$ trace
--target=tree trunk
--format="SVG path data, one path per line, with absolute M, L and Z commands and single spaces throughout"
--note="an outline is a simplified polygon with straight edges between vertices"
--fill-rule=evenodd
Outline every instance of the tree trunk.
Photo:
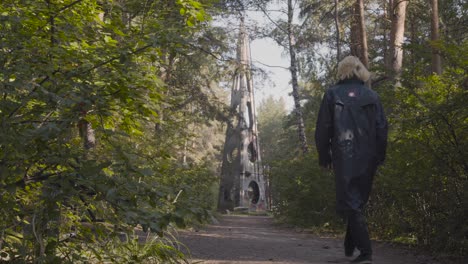
M 168 51 L 164 51 L 162 56 L 160 57 L 164 58 L 164 61 L 166 66 L 161 67 L 161 73 L 159 77 L 166 85 L 170 86 L 173 84 L 173 80 L 172 76 L 174 69 L 174 65 L 176 62 L 176 56 L 175 52 Z M 164 107 L 160 107 L 162 108 L 156 111 L 158 115 L 160 121 L 155 124 L 155 131 L 158 132 L 162 132 L 163 130 L 163 124 L 165 116 L 164 113 Z M 169 92 L 170 88 L 166 93 L 165 96 Z
M 417 44 L 418 42 L 418 28 L 416 23 L 416 19 L 412 18 L 411 15 L 408 18 L 409 23 L 410 21 L 410 43 L 413 44 Z M 413 49 L 410 49 L 410 54 L 409 52 L 410 57 L 411 69 L 413 75 L 414 73 L 418 59 L 417 60 L 417 56 Z
M 350 37 L 350 49 L 351 55 L 355 56 L 359 58 L 361 57 L 360 53 L 359 34 L 359 28 L 357 25 L 356 20 L 356 9 L 354 4 L 353 6 L 349 7 L 351 8 L 350 12 L 352 13 L 352 17 Z
M 383 52 L 384 64 L 387 69 L 390 69 L 391 62 L 389 52 L 389 46 L 390 46 L 388 37 L 390 37 L 388 33 L 391 28 L 391 23 L 388 23 L 388 21 L 391 21 L 392 8 L 393 1 L 391 0 L 383 0 L 384 4 L 383 13 L 384 11 L 383 18 L 383 23 L 384 27 L 383 36 Z
M 91 124 L 86 120 L 83 117 L 79 122 L 78 124 L 80 135 L 83 141 L 83 145 L 85 149 L 89 149 L 94 148 L 96 144 L 95 133 L 94 129 L 93 129 Z
M 356 0 L 353 11 L 354 17 L 354 22 L 351 28 L 351 51 L 352 55 L 357 56 L 366 67 L 367 68 L 369 67 L 368 54 L 368 50 L 366 32 L 364 10 L 364 0 Z
M 366 67 L 367 68 L 369 68 L 368 53 L 368 49 L 366 31 L 365 21 L 364 8 L 364 1 L 362 0 L 357 0 L 359 9 L 358 15 L 359 14 L 358 18 L 359 24 L 358 22 L 359 30 L 359 38 L 361 45 L 361 56 L 360 58 L 362 62 Z
M 400 78 L 403 60 L 403 51 L 402 47 L 404 39 L 405 25 L 406 12 L 406 8 L 408 3 L 406 0 L 395 0 L 394 3 L 391 14 L 392 18 L 392 25 L 390 35 L 390 53 L 391 57 L 390 64 L 388 67 L 392 72 L 397 80 Z
M 340 33 L 340 24 L 338 10 L 339 4 L 339 0 L 335 0 L 335 5 L 334 16 L 336 31 L 336 39 L 337 55 L 336 53 L 337 59 L 337 63 L 340 61 L 341 57 L 341 52 Z
M 438 4 L 438 0 L 431 0 L 432 11 L 431 22 L 431 41 L 435 41 L 439 40 L 439 25 Z M 436 47 L 432 47 L 432 72 L 439 75 L 442 73 L 441 61 L 441 57 L 440 56 L 439 51 Z
M 293 90 L 292 94 L 294 99 L 295 110 L 294 111 L 297 118 L 297 122 L 299 138 L 302 150 L 304 154 L 308 152 L 307 138 L 306 138 L 304 121 L 303 118 L 303 114 L 301 108 L 299 94 L 298 90 L 299 90 L 297 74 L 297 63 L 295 49 L 295 43 L 293 31 L 292 27 L 293 19 L 293 7 L 292 0 L 288 0 L 288 18 L 287 31 L 289 44 L 290 62 L 290 69 L 292 81 L 292 86 Z

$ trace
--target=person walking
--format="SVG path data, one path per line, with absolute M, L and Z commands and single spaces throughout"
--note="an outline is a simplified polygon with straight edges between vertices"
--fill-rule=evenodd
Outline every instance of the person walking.
M 386 151 L 388 127 L 384 111 L 377 93 L 366 86 L 365 82 L 369 79 L 370 73 L 357 57 L 349 56 L 338 63 L 338 83 L 327 90 L 324 94 L 320 108 L 316 125 L 315 138 L 316 145 L 319 156 L 319 166 L 329 169 L 333 169 L 335 175 L 336 191 L 336 209 L 338 214 L 344 218 L 347 223 L 347 228 L 344 242 L 345 256 L 352 257 L 356 248 L 361 252 L 351 263 L 372 263 L 372 250 L 366 218 L 364 214 L 365 205 L 368 201 L 374 176 L 378 166 L 384 162 Z

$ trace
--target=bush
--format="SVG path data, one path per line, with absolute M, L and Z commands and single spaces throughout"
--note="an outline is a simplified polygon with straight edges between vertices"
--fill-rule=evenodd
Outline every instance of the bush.
M 468 202 L 467 184 L 468 170 L 468 109 L 466 105 L 468 98 L 465 69 L 455 67 L 447 67 L 442 75 L 423 76 L 423 74 L 407 77 L 406 87 L 402 87 L 395 91 L 396 102 L 390 119 L 392 130 L 387 161 L 377 178 L 371 204 L 371 222 L 377 235 L 388 239 L 401 238 L 437 251 L 450 252 L 461 255 L 468 255 Z
M 271 171 L 271 180 L 273 199 L 274 214 L 285 221 L 296 225 L 305 226 L 322 226 L 337 222 L 337 218 L 335 214 L 335 200 L 334 177 L 331 172 L 320 168 L 315 154 L 309 154 L 309 155 L 290 160 L 286 160 L 273 164 Z

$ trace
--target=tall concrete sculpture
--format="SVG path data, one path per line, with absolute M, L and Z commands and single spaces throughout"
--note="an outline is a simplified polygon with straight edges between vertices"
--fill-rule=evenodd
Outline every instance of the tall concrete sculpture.
M 239 36 L 237 51 L 237 66 L 233 80 L 231 96 L 231 109 L 235 114 L 236 118 L 228 126 L 223 154 L 223 158 L 218 205 L 218 210 L 222 211 L 229 210 L 233 210 L 239 208 L 251 211 L 261 211 L 266 210 L 268 205 L 267 198 L 265 194 L 266 184 L 263 172 L 260 153 L 258 135 L 255 111 L 254 92 L 250 65 L 251 61 L 250 54 L 249 40 L 242 18 Z

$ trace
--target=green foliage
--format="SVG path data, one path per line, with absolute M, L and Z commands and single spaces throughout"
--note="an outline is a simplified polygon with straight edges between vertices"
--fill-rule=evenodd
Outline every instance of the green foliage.
M 313 161 L 317 159 L 317 154 L 312 154 L 291 160 L 286 160 L 273 164 L 271 172 L 271 186 L 274 197 L 273 202 L 274 207 L 273 210 L 275 216 L 287 222 L 302 226 L 324 226 L 332 223 L 336 223 L 335 208 L 334 178 L 330 171 L 319 168 L 318 163 Z
M 415 79 L 409 79 L 406 86 L 395 91 L 398 102 L 391 117 L 391 125 L 394 129 L 386 163 L 376 181 L 376 189 L 371 206 L 371 213 L 376 232 L 381 236 L 391 238 L 404 234 L 415 239 L 418 244 L 427 246 L 434 250 L 452 252 L 466 256 L 468 241 L 467 235 L 468 229 L 466 222 L 468 206 L 466 192 L 467 188 L 468 132 L 468 113 L 465 103 L 468 98 L 468 94 L 465 86 L 466 78 L 466 70 L 458 67 L 459 56 L 454 62 L 453 67 L 447 66 L 442 75 L 419 76 Z M 456 52 L 462 57 L 467 48 L 454 50 L 449 47 L 443 51 L 448 53 Z
M 86 254 L 77 259 L 73 259 L 73 263 L 85 263 L 94 262 L 101 263 L 105 262 L 116 263 L 135 263 L 187 263 L 184 259 L 186 258 L 182 253 L 175 238 L 171 236 L 161 237 L 150 234 L 152 233 L 145 234 L 141 233 L 134 233 L 130 235 L 122 234 L 120 239 L 116 238 L 112 241 L 105 243 L 98 243 L 83 245 L 87 247 Z M 69 251 L 67 255 L 71 256 Z
M 262 153 L 262 159 L 264 164 L 269 164 L 282 158 L 281 151 L 282 146 L 280 142 L 284 133 L 283 123 L 286 117 L 285 103 L 283 98 L 276 100 L 271 96 L 261 101 L 258 107 L 258 116 L 259 130 L 262 131 L 260 141 Z
M 329 171 L 319 168 L 315 151 L 311 151 L 307 156 L 297 155 L 301 152 L 298 147 L 294 112 L 287 116 L 284 107 L 284 102 L 269 97 L 259 105 L 259 128 L 262 133 L 261 143 L 264 155 L 263 162 L 268 165 L 273 205 L 272 211 L 276 217 L 282 221 L 302 226 L 327 226 L 336 223 L 334 203 L 335 199 L 334 186 L 334 178 Z M 304 107 L 306 115 L 306 123 L 310 129 L 311 123 L 315 123 L 315 116 L 311 113 L 314 104 L 309 103 Z M 311 98 L 312 91 L 309 91 L 307 97 Z
M 209 1 L 173 1 L 165 2 L 68 0 L 52 1 L 6 1 L 0 4 L 0 256 L 16 263 L 68 263 L 113 261 L 119 263 L 174 263 L 184 258 L 169 240 L 159 239 L 141 246 L 132 239 L 120 245 L 117 238 L 123 234 L 133 234 L 135 226 L 163 237 L 171 223 L 181 226 L 206 219 L 212 206 L 212 188 L 214 171 L 201 160 L 192 160 L 190 166 L 181 165 L 180 151 L 188 140 L 195 140 L 196 129 L 214 121 L 224 111 L 217 105 L 222 100 L 206 95 L 212 89 L 206 79 L 216 80 L 218 72 L 206 70 L 215 67 L 217 62 L 202 53 L 203 37 L 209 30 L 207 26 Z M 190 124 L 196 127 L 191 133 L 178 133 Z M 217 46 L 212 43 L 206 50 Z

